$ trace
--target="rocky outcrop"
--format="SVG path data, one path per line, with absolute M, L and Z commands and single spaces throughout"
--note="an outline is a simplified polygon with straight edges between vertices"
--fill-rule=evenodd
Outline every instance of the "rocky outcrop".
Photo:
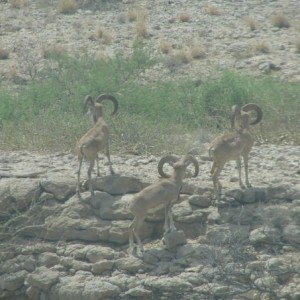
M 32 154 L 33 161 L 26 154 L 26 160 L 20 160 L 16 166 L 11 165 L 11 172 L 0 180 L 1 239 L 0 288 L 0 299 L 60 300 L 71 299 L 172 299 L 176 297 L 182 299 L 232 299 L 238 295 L 244 295 L 251 299 L 274 299 L 278 298 L 295 299 L 300 295 L 299 285 L 300 261 L 299 257 L 300 237 L 300 180 L 299 173 L 300 147 L 278 146 L 278 156 L 285 150 L 294 164 L 278 164 L 278 160 L 268 161 L 269 168 L 260 168 L 261 160 L 265 161 L 270 149 L 275 153 L 274 146 L 260 146 L 260 152 L 251 158 L 250 176 L 254 187 L 243 191 L 237 189 L 237 182 L 230 180 L 236 173 L 231 164 L 226 167 L 222 176 L 224 194 L 218 204 L 212 201 L 212 184 L 209 175 L 209 162 L 200 163 L 200 178 L 185 178 L 181 196 L 172 209 L 177 230 L 163 235 L 163 210 L 148 216 L 141 229 L 145 250 L 143 257 L 127 255 L 128 239 L 128 226 L 133 218 L 127 207 L 133 194 L 157 179 L 157 159 L 130 158 L 133 163 L 129 169 L 124 158 L 114 158 L 119 175 L 104 175 L 94 180 L 95 194 L 92 198 L 89 192 L 83 192 L 81 202 L 75 194 L 76 177 L 73 170 L 76 160 L 68 155 L 69 165 L 60 163 L 57 155 L 48 167 L 43 161 L 49 161 L 49 157 Z M 40 174 L 34 178 L 18 178 L 14 168 L 24 173 L 31 173 L 26 169 L 32 165 L 43 166 Z M 16 153 L 1 153 L 9 161 Z M 62 154 L 60 160 L 65 161 Z

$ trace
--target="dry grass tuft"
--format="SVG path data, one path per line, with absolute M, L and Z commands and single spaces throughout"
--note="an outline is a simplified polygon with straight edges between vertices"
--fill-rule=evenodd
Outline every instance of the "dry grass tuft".
M 137 20 L 138 13 L 137 10 L 133 9 L 129 9 L 131 10 L 128 10 L 128 18 L 129 22 L 133 22 Z
M 106 30 L 102 27 L 98 27 L 96 30 L 95 35 L 95 39 L 99 39 L 103 41 L 104 44 L 111 44 L 113 39 L 111 34 Z
M 176 60 L 182 63 L 188 63 L 190 62 L 192 58 L 189 50 L 187 49 L 180 49 L 175 52 L 174 56 Z
M 59 0 L 59 2 L 57 8 L 59 13 L 66 14 L 71 14 L 75 13 L 77 9 L 77 5 L 76 0 Z
M 45 58 L 49 58 L 54 57 L 61 56 L 65 54 L 66 54 L 66 50 L 63 46 L 59 45 L 53 45 L 55 46 L 50 46 L 47 48 L 43 48 L 42 51 L 42 56 Z
M 18 73 L 16 66 L 13 65 L 9 70 L 9 77 L 11 81 L 12 79 L 12 81 L 17 77 Z
M 253 31 L 257 29 L 257 23 L 256 19 L 250 16 L 246 16 L 248 17 L 245 17 L 245 22 L 249 28 L 251 32 L 252 31 Z
M 206 7 L 205 9 L 208 14 L 213 16 L 220 15 L 220 11 L 217 7 L 213 6 L 206 6 Z
M 267 42 L 262 41 L 258 41 L 260 42 L 257 42 L 252 46 L 252 50 L 255 52 L 264 53 L 269 53 L 270 51 L 269 46 L 265 43 Z
M 290 26 L 290 24 L 288 20 L 285 16 L 281 14 L 278 14 L 272 17 L 272 22 L 273 26 L 280 28 L 289 28 Z
M 96 30 L 95 34 L 95 38 L 100 39 L 103 37 L 104 33 L 104 29 L 102 27 L 98 27 Z
M 113 40 L 113 38 L 111 34 L 109 32 L 105 31 L 103 34 L 102 39 L 103 43 L 107 45 L 111 44 Z
M 148 32 L 147 27 L 144 21 L 139 21 L 137 22 L 135 27 L 136 31 L 138 37 L 147 38 L 148 36 Z
M 1 46 L 0 47 L 0 60 L 5 60 L 9 58 L 9 54 L 8 50 Z
M 160 49 L 162 53 L 166 54 L 170 53 L 171 49 L 172 49 L 172 47 L 171 43 L 165 40 L 161 40 L 160 42 L 159 49 Z
M 146 20 L 146 14 L 144 10 L 132 9 L 131 8 L 128 12 L 128 20 L 131 22 L 137 21 L 141 22 Z
M 109 54 L 103 51 L 101 51 L 96 54 L 96 59 L 100 60 L 101 61 L 106 63 L 109 62 L 110 58 Z
M 201 59 L 206 57 L 206 55 L 207 49 L 204 47 L 199 45 L 195 45 L 193 46 L 192 46 L 190 50 L 190 54 L 193 59 Z
M 191 16 L 189 12 L 182 12 L 178 14 L 178 19 L 182 22 L 189 22 L 191 20 Z
M 26 0 L 10 0 L 9 2 L 12 8 L 20 9 L 21 8 L 29 5 L 29 2 Z

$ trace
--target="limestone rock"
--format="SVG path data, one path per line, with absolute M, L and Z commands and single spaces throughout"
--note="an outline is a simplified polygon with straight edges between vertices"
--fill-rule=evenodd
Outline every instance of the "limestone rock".
M 114 261 L 110 261 L 110 260 L 103 259 L 103 260 L 97 262 L 93 264 L 92 269 L 93 274 L 98 275 L 106 271 L 109 271 L 113 269 L 114 265 Z
M 299 244 L 300 244 L 300 225 L 289 224 L 291 225 L 287 225 L 283 230 L 283 239 L 287 241 L 292 244 L 294 243 Z
M 42 180 L 40 184 L 41 184 L 42 189 L 46 192 L 52 194 L 57 200 L 62 202 L 72 195 L 75 194 L 76 190 L 76 182 L 73 178 L 69 178 L 57 176 L 56 177 L 47 179 L 48 180 Z
M 275 228 L 266 226 L 264 227 L 262 227 L 255 229 L 252 231 L 250 233 L 249 239 L 251 243 L 256 244 L 271 244 L 275 243 L 279 241 L 281 237 L 281 234 L 279 230 Z
M 130 256 L 131 257 L 121 258 L 116 260 L 115 263 L 117 269 L 129 272 L 130 273 L 135 273 L 139 271 L 139 270 L 143 270 L 145 268 L 143 260 L 140 259 L 136 257 Z
M 7 179 L 1 179 L 0 184 L 0 211 L 3 213 L 10 213 L 18 211 L 23 211 L 30 206 L 34 202 L 38 201 L 41 191 L 39 184 L 39 179 L 28 179 L 30 178 L 16 179 L 17 178 L 11 179 L 12 178 Z
M 123 195 L 127 193 L 133 193 L 138 192 L 146 186 L 149 184 L 144 183 L 139 179 L 133 176 L 121 174 L 114 174 L 116 175 L 111 175 L 97 178 L 93 180 L 93 186 L 95 190 L 98 190 L 106 192 L 112 195 Z
M 19 272 L 1 275 L 0 278 L 0 286 L 1 290 L 14 291 L 22 287 L 24 283 L 27 273 L 26 271 L 19 271 Z
M 210 206 L 211 204 L 211 199 L 210 194 L 206 193 L 203 195 L 193 195 L 189 197 L 188 201 L 192 204 L 202 208 L 206 208 Z
M 43 291 L 44 292 L 48 292 L 52 285 L 53 285 L 58 282 L 59 278 L 59 273 L 55 271 L 53 271 L 47 268 L 42 266 L 42 267 L 37 268 L 33 273 L 29 274 L 27 280 L 29 284 Z
M 186 237 L 183 231 L 180 231 L 174 230 L 164 234 L 163 241 L 166 249 L 170 250 L 176 248 L 177 246 L 185 244 L 187 241 L 186 242 Z

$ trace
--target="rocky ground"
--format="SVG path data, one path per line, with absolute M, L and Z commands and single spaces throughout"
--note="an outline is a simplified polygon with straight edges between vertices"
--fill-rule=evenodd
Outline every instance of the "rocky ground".
M 5 59 L 0 60 L 1 80 L 19 84 L 23 84 L 35 76 L 38 69 L 42 68 L 47 59 L 47 55 L 52 51 L 64 51 L 68 53 L 86 53 L 102 59 L 113 57 L 122 53 L 129 54 L 137 37 L 142 37 L 146 46 L 150 47 L 155 55 L 163 55 L 162 63 L 146 71 L 143 78 L 148 81 L 183 77 L 190 75 L 199 80 L 216 71 L 230 68 L 253 74 L 271 74 L 285 80 L 300 82 L 300 41 L 299 37 L 300 25 L 300 9 L 298 0 L 283 0 L 205 1 L 196 0 L 188 1 L 177 0 L 139 1 L 96 1 L 78 1 L 78 9 L 72 14 L 59 13 L 57 1 L 44 2 L 44 1 L 11 0 L 0 2 L 0 32 L 1 38 L 0 49 L 6 52 Z
M 186 178 L 180 199 L 172 209 L 177 230 L 165 235 L 163 244 L 163 211 L 148 217 L 141 231 L 145 246 L 144 257 L 128 255 L 128 226 L 132 217 L 127 207 L 133 193 L 158 180 L 157 169 L 158 158 L 126 155 L 112 157 L 118 175 L 109 176 L 109 168 L 101 161 L 102 176 L 94 179 L 95 197 L 90 197 L 90 192 L 84 192 L 82 202 L 75 195 L 77 161 L 73 155 L 61 153 L 40 155 L 36 153 L 22 152 L 0 153 L 0 199 L 1 219 L 3 223 L 1 237 L 0 299 L 129 299 L 173 299 L 178 296 L 182 299 L 300 299 L 300 265 L 299 256 L 300 234 L 300 146 L 256 145 L 251 153 L 250 166 L 250 176 L 253 188 L 243 191 L 238 188 L 237 172 L 233 163 L 227 165 L 221 177 L 224 188 L 224 193 L 220 202 L 212 206 L 212 185 L 209 172 L 211 162 L 202 159 L 207 153 L 200 153 L 196 156 L 200 163 L 200 173 L 198 178 Z M 82 174 L 86 175 L 86 165 Z M 8 218 L 9 213 L 14 215 Z

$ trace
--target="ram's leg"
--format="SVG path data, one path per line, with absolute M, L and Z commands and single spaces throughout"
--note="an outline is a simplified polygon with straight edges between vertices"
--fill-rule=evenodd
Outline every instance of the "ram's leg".
M 221 183 L 218 178 L 220 174 L 224 167 L 225 163 L 226 162 L 218 164 L 212 175 L 212 177 L 214 188 L 214 192 L 216 199 L 220 200 L 220 196 L 222 191 L 222 187 Z
M 100 177 L 100 173 L 99 162 L 99 157 L 97 154 L 96 161 L 96 166 L 97 168 L 96 172 L 98 177 Z
M 115 174 L 114 170 L 113 169 L 111 160 L 110 155 L 109 147 L 109 143 L 107 141 L 106 154 L 109 164 L 110 172 L 111 174 Z
M 132 255 L 134 250 L 134 229 L 136 225 L 137 219 L 136 221 L 136 216 L 129 226 L 129 245 L 128 254 Z
M 94 167 L 95 161 L 93 160 L 91 161 L 90 162 L 90 163 L 87 174 L 88 174 L 88 180 L 89 190 L 92 196 L 94 195 L 94 190 L 93 190 L 91 177 L 92 171 Z
M 242 180 L 241 175 L 241 159 L 239 156 L 236 160 L 236 163 L 238 171 L 238 175 L 240 188 L 245 189 L 245 187 Z
M 137 254 L 138 256 L 142 256 L 143 252 L 144 252 L 144 248 L 141 240 L 139 235 L 140 229 L 144 221 L 145 217 L 146 216 L 141 216 L 143 217 L 135 217 L 135 222 L 133 226 L 133 232 L 136 239 L 136 240 L 138 247 Z
M 171 205 L 168 211 L 169 226 L 169 230 L 171 231 L 175 231 L 176 229 L 173 218 L 172 207 Z
M 81 190 L 80 187 L 80 176 L 82 163 L 83 157 L 80 157 L 79 160 L 79 165 L 77 173 L 77 185 L 76 192 L 79 199 L 81 199 L 80 190 Z
M 164 234 L 168 232 L 169 228 L 168 219 L 168 207 L 166 204 L 165 208 L 164 217 Z
M 211 173 L 211 175 L 214 173 L 217 166 L 215 162 L 215 160 L 212 165 L 210 173 Z
M 245 181 L 246 185 L 248 188 L 252 186 L 251 185 L 249 181 L 248 172 L 248 154 L 245 154 L 243 157 L 244 162 L 245 176 Z

